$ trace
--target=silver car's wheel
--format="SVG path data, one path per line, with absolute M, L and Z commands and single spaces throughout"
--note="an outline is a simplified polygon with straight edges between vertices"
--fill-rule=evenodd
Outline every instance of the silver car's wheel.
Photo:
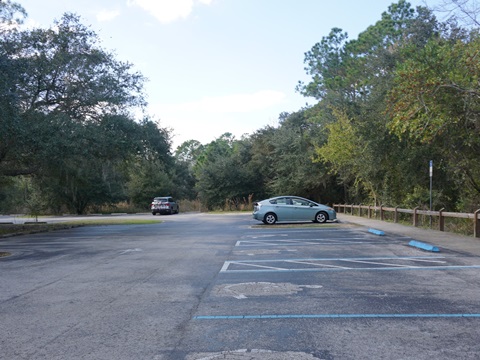
M 328 214 L 324 212 L 318 212 L 315 217 L 315 222 L 320 223 L 325 223 L 328 219 Z
M 277 219 L 276 215 L 273 213 L 268 213 L 264 216 L 264 220 L 263 222 L 268 225 L 272 225 L 276 223 Z

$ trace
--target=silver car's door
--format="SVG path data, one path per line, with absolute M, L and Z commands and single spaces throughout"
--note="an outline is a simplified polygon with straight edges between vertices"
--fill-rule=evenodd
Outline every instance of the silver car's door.
M 276 204 L 273 205 L 274 211 L 276 213 L 277 217 L 277 221 L 289 221 L 294 220 L 293 209 L 292 203 L 290 198 L 284 197 L 276 199 Z
M 301 221 L 310 221 L 314 220 L 317 208 L 314 203 L 311 202 L 304 199 L 296 198 L 292 198 L 293 205 L 292 210 L 294 220 Z

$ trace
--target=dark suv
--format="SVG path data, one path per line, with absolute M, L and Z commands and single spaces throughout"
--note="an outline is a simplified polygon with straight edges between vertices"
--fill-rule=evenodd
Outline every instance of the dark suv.
M 153 215 L 156 215 L 157 213 L 162 214 L 178 214 L 179 212 L 179 207 L 176 201 L 171 197 L 167 196 L 168 197 L 155 197 L 152 202 L 151 205 L 151 210 Z

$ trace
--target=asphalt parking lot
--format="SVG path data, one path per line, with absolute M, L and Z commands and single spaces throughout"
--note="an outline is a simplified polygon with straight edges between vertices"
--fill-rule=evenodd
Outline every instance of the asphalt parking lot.
M 2 319 L 0 330 L 1 359 L 189 359 L 478 359 L 480 352 L 480 257 L 473 251 L 474 241 L 466 247 L 448 245 L 447 239 L 429 238 L 441 242 L 441 251 L 433 254 L 408 245 L 412 237 L 406 232 L 386 230 L 384 237 L 369 232 L 367 226 L 342 219 L 342 223 L 315 227 L 262 226 L 247 215 L 225 215 L 182 214 L 166 217 L 163 224 L 83 228 L 0 240 L 0 249 L 12 252 L 13 256 L 0 259 L 0 312 Z

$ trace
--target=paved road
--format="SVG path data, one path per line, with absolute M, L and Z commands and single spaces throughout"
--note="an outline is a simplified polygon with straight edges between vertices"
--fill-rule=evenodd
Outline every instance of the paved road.
M 368 232 L 368 228 L 354 224 L 324 225 L 314 228 L 295 228 L 279 226 L 261 226 L 247 215 L 180 214 L 162 217 L 164 224 L 87 227 L 49 233 L 0 239 L 0 251 L 13 252 L 12 256 L 0 259 L 0 359 L 155 359 L 159 360 L 246 359 L 478 359 L 480 352 L 480 257 L 463 249 L 443 248 L 441 253 L 429 253 L 407 246 L 411 237 L 396 231 L 380 237 Z

